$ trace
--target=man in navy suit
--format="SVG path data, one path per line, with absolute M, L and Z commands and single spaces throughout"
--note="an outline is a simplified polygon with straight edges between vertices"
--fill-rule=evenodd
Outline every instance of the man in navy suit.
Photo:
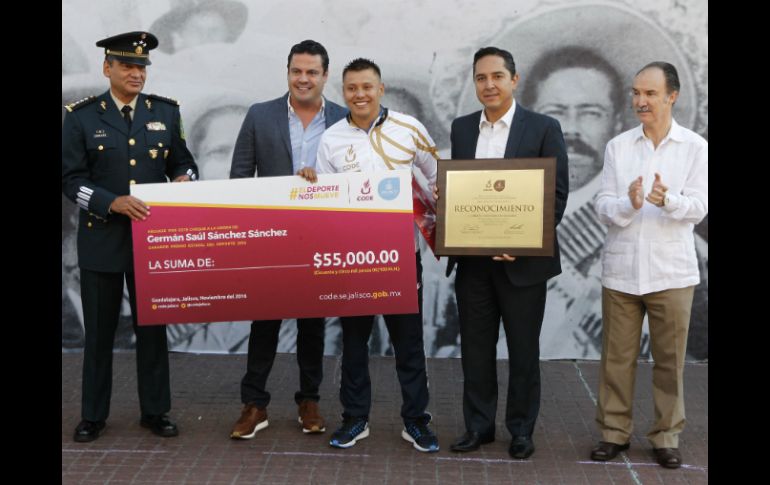
M 344 117 L 347 112 L 344 108 L 325 99 L 322 94 L 328 75 L 329 58 L 326 49 L 319 43 L 309 39 L 293 46 L 288 57 L 288 93 L 277 99 L 252 105 L 244 120 L 235 145 L 229 178 L 284 176 L 296 174 L 315 180 L 315 163 L 318 144 L 325 129 Z M 273 364 L 277 348 L 281 319 L 252 322 L 248 348 L 247 371 L 241 382 L 241 399 L 244 405 L 242 412 L 231 433 L 232 439 L 252 439 L 257 432 L 268 426 L 266 408 L 271 398 L 266 389 L 266 382 Z M 297 319 L 297 359 L 300 371 L 300 390 L 294 394 L 303 433 L 321 433 L 325 431 L 324 421 L 318 409 L 319 387 L 322 380 L 322 364 L 324 344 L 324 318 Z
M 480 445 L 494 441 L 497 400 L 496 349 L 501 316 L 505 332 L 509 355 L 509 376 L 506 409 L 506 425 L 513 438 L 509 450 L 511 457 L 524 460 L 534 452 L 532 436 L 539 409 L 540 393 L 539 338 L 545 306 L 547 280 L 561 272 L 558 240 L 554 240 L 554 257 L 515 257 L 505 254 L 493 257 L 466 257 L 450 258 L 447 276 L 457 263 L 456 292 L 460 323 L 462 362 L 464 378 L 463 410 L 466 430 L 451 446 L 451 450 L 460 452 L 476 450 Z M 513 95 L 519 79 L 511 52 L 494 47 L 485 47 L 475 53 L 473 73 L 477 96 L 485 109 L 453 120 L 451 131 L 451 159 L 516 158 L 554 157 L 557 161 L 555 196 L 555 224 L 559 223 L 566 207 L 568 192 L 568 167 L 566 147 L 559 123 L 553 118 L 527 110 L 516 103 Z

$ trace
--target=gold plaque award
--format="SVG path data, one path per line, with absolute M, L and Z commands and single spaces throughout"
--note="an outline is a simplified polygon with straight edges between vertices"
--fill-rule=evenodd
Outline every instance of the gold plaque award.
M 439 197 L 437 210 L 436 255 L 498 255 L 504 253 L 514 256 L 552 256 L 554 236 L 555 158 L 520 159 L 439 160 L 437 183 L 439 190 Z

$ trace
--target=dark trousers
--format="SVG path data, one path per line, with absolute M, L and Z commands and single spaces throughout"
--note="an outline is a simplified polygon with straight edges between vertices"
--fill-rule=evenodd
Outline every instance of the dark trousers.
M 500 320 L 502 316 L 508 350 L 509 375 L 506 408 L 506 425 L 512 436 L 531 436 L 539 411 L 540 395 L 539 339 L 546 299 L 546 282 L 524 287 L 513 286 L 507 276 L 503 263 L 494 261 L 489 257 L 461 258 L 456 279 L 456 288 L 461 337 L 462 366 L 464 378 L 463 408 L 466 430 L 479 432 L 483 437 L 494 437 L 498 392 L 496 365 L 496 346 L 499 334 Z
M 81 268 L 81 295 L 83 307 L 85 338 L 82 385 L 82 419 L 93 421 L 106 420 L 109 415 L 112 381 L 113 344 L 122 302 L 124 275 L 126 280 L 132 313 L 133 327 L 136 337 L 136 351 L 139 403 L 142 415 L 157 415 L 167 413 L 170 409 L 170 390 L 166 330 L 164 325 L 138 327 L 136 317 L 136 293 L 133 273 L 108 273 L 91 271 Z
M 280 326 L 283 320 L 267 320 L 252 322 L 249 340 L 247 363 L 247 371 L 241 382 L 241 399 L 244 404 L 254 403 L 259 407 L 266 407 L 270 401 L 270 393 L 266 391 L 266 383 L 274 362 L 277 350 Z M 325 318 L 306 318 L 297 320 L 297 344 L 296 353 L 299 370 L 300 389 L 295 394 L 295 402 L 299 403 L 307 399 L 319 402 L 319 388 L 323 375 L 323 361 L 325 326 Z
M 429 419 L 429 415 L 425 412 L 429 399 L 423 339 L 422 304 L 422 287 L 421 283 L 422 267 L 419 251 L 417 257 L 418 306 L 420 312 L 413 314 L 383 315 L 395 353 L 397 375 L 401 387 L 402 399 L 401 416 L 405 423 Z M 368 419 L 371 405 L 371 383 L 368 366 L 369 350 L 368 342 L 373 326 L 375 316 L 341 317 L 343 343 L 341 373 L 340 399 L 344 409 L 343 417 L 363 417 Z

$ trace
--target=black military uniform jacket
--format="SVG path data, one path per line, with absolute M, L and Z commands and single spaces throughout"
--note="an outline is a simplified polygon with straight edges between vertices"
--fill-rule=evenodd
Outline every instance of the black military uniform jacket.
M 80 206 L 78 237 L 78 250 L 79 266 L 92 271 L 113 272 L 133 271 L 131 221 L 126 215 L 109 213 L 109 207 L 116 197 L 129 194 L 130 184 L 164 182 L 185 174 L 197 180 L 197 167 L 184 139 L 177 101 L 153 95 L 139 93 L 130 132 L 108 91 L 99 96 L 89 98 L 65 107 L 68 111 L 62 127 L 62 190 L 65 195 Z

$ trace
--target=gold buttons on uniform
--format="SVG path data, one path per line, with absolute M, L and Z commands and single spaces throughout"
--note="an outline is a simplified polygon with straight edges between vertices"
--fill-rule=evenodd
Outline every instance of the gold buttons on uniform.
M 87 225 L 89 228 L 93 226 L 92 222 L 89 221 L 87 224 Z
M 128 143 L 133 146 L 134 145 L 136 144 L 135 139 L 131 138 L 132 139 L 129 139 Z
M 129 163 L 130 163 L 131 166 L 135 166 L 137 162 L 136 161 L 135 159 L 131 159 Z
M 163 147 L 163 143 L 159 142 L 158 145 L 158 147 Z
M 128 182 L 132 185 L 137 183 L 136 182 L 136 181 L 132 179 Z
M 98 150 L 102 151 L 104 148 L 104 146 L 103 145 L 99 145 L 98 148 Z

